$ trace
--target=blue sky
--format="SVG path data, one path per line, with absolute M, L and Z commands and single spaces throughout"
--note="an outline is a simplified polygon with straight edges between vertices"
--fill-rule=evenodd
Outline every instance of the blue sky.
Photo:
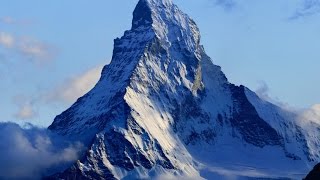
M 109 62 L 112 56 L 113 44 L 113 39 L 122 35 L 131 25 L 132 12 L 138 0 L 102 0 L 88 1 L 84 0 L 56 1 L 28 0 L 29 1 L 11 0 L 2 3 L 0 9 L 0 78 L 1 84 L 0 121 L 13 121 L 19 123 L 30 122 L 42 126 L 46 126 L 50 124 L 55 116 L 67 108 L 80 96 L 93 86 L 103 65 Z M 320 0 L 196 0 L 174 0 L 176 4 L 196 21 L 201 30 L 202 41 L 208 54 L 213 58 L 215 64 L 221 65 L 229 80 L 237 85 L 243 84 L 254 90 L 275 100 L 288 103 L 291 107 L 306 108 L 320 103 L 320 85 L 319 81 L 320 73 L 320 34 Z

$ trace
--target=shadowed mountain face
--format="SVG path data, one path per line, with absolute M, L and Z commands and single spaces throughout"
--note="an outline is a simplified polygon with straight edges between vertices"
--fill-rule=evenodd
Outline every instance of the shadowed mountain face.
M 248 175 L 239 173 L 239 176 L 255 176 L 268 177 L 268 172 L 274 172 L 275 176 L 292 176 L 285 172 L 305 171 L 310 161 L 319 159 L 319 154 L 310 148 L 318 146 L 318 142 L 307 138 L 313 134 L 308 134 L 304 128 L 294 121 L 295 115 L 285 111 L 278 107 L 262 100 L 254 93 L 243 86 L 238 87 L 228 82 L 220 67 L 213 64 L 212 60 L 208 57 L 200 43 L 200 35 L 199 30 L 194 21 L 181 11 L 169 0 L 140 0 L 134 10 L 131 30 L 125 32 L 122 38 L 115 39 L 114 44 L 113 57 L 111 63 L 105 66 L 99 81 L 94 88 L 64 112 L 56 117 L 49 129 L 54 132 L 76 140 L 82 141 L 87 147 L 87 152 L 78 162 L 61 174 L 54 175 L 50 179 L 130 179 L 166 177 L 211 178 L 222 172 L 248 171 Z M 257 173 L 252 173 L 249 167 L 258 167 Z
M 320 164 L 317 164 L 309 174 L 308 174 L 304 180 L 316 180 L 320 179 Z

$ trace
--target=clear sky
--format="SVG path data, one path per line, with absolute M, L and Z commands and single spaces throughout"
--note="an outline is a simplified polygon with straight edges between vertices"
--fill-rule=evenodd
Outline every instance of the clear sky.
M 102 65 L 107 64 L 111 59 L 113 47 L 113 39 L 122 35 L 131 25 L 132 12 L 138 0 L 97 0 L 93 1 L 83 0 L 58 0 L 54 1 L 32 0 L 25 1 L 17 0 L 0 0 L 0 89 L 1 93 L 0 108 L 0 121 L 29 122 L 42 126 L 46 126 L 50 124 L 55 116 L 60 113 L 73 103 L 78 96 L 80 96 L 93 86 L 99 76 Z M 208 54 L 213 58 L 215 64 L 220 65 L 231 82 L 238 85 L 243 84 L 263 94 L 267 94 L 272 98 L 298 108 L 306 108 L 320 103 L 320 85 L 319 81 L 320 73 L 320 0 L 174 0 L 176 4 L 196 21 L 202 33 L 202 41 Z

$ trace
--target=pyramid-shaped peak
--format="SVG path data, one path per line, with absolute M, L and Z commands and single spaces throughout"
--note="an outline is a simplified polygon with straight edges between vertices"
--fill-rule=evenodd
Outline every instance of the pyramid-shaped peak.
M 162 13 L 161 12 L 166 10 L 170 10 L 174 6 L 172 1 L 170 0 L 140 0 L 137 5 L 133 13 L 133 20 L 132 25 L 133 29 L 138 27 L 142 25 L 147 26 L 145 25 L 150 25 L 153 23 L 157 16 L 161 16 Z
M 239 87 L 228 82 L 220 67 L 213 64 L 210 58 L 205 52 L 200 43 L 200 33 L 194 21 L 169 0 L 140 0 L 134 12 L 132 29 L 124 32 L 124 36 L 115 40 L 112 61 L 104 67 L 101 78 L 94 88 L 81 98 L 68 109 L 56 117 L 49 129 L 53 132 L 65 136 L 71 140 L 83 142 L 87 151 L 73 166 L 49 179 L 165 179 L 169 177 L 175 179 L 203 179 L 212 176 L 208 169 L 217 167 L 220 163 L 223 168 L 234 170 L 234 159 L 249 167 L 259 167 L 259 173 L 267 175 L 271 172 L 279 171 L 279 175 L 272 173 L 274 177 L 281 177 L 287 172 L 292 180 L 291 172 L 301 173 L 297 167 L 306 167 L 308 161 L 312 162 L 320 160 L 319 146 L 319 126 L 312 124 L 306 124 L 306 129 L 295 123 L 295 115 L 261 99 L 253 92 L 243 86 Z M 270 166 L 275 160 L 286 169 Z M 244 154 L 252 154 L 252 158 L 237 158 Z M 262 159 L 262 165 L 251 159 Z M 230 151 L 230 148 L 240 148 L 239 151 Z M 267 151 L 271 152 L 271 158 L 265 155 Z M 204 151 L 202 147 L 206 147 L 211 151 Z M 204 173 L 206 177 L 199 177 Z
M 181 41 L 180 44 L 185 44 L 182 46 L 186 46 L 194 51 L 195 49 L 195 45 L 198 45 L 200 42 L 200 35 L 199 30 L 197 26 L 193 20 L 186 14 L 179 9 L 171 0 L 140 0 L 137 5 L 133 13 L 132 29 L 143 29 L 148 28 L 152 28 L 157 37 L 165 42 Z

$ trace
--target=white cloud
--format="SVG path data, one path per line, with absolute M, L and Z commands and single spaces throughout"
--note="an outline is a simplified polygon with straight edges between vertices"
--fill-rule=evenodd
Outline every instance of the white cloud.
M 14 46 L 15 42 L 14 38 L 13 36 L 9 34 L 4 32 L 0 32 L 0 45 L 1 45 L 7 48 L 12 48 Z
M 44 176 L 64 170 L 64 168 L 69 166 L 75 162 L 83 149 L 83 145 L 79 143 L 71 143 L 66 141 L 61 137 L 52 134 L 45 129 L 41 129 L 31 126 L 27 128 L 21 128 L 19 125 L 11 123 L 0 123 L 0 175 L 0 179 L 40 179 Z
M 100 77 L 103 66 L 101 65 L 90 69 L 83 73 L 77 76 L 72 77 L 66 80 L 61 84 L 57 86 L 54 90 L 50 92 L 45 95 L 47 102 L 60 102 L 71 103 L 75 102 L 78 98 L 82 96 L 94 87 L 94 86 L 98 81 Z

